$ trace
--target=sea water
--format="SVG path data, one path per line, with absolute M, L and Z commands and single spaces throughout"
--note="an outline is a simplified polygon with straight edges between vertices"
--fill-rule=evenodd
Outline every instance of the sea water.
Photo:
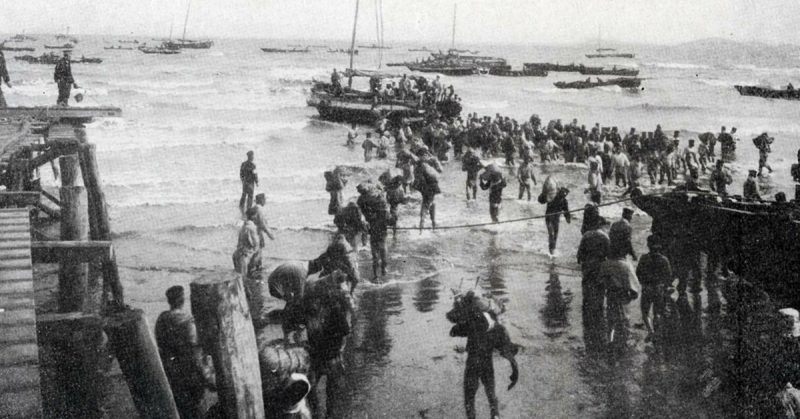
M 348 166 L 352 174 L 344 196 L 354 200 L 356 183 L 375 178 L 393 163 L 379 160 L 364 163 L 361 148 L 345 146 L 347 125 L 321 121 L 305 101 L 314 79 L 327 81 L 333 68 L 346 69 L 349 57 L 318 48 L 303 54 L 266 54 L 260 46 L 281 47 L 282 41 L 220 40 L 209 50 L 184 50 L 180 55 L 146 55 L 136 51 L 101 49 L 108 44 L 100 37 L 87 37 L 78 44 L 73 56 L 103 57 L 103 64 L 73 64 L 73 75 L 86 99 L 76 106 L 119 106 L 124 117 L 97 120 L 87 127 L 89 140 L 97 144 L 98 159 L 128 304 L 145 309 L 152 326 L 159 311 L 166 309 L 164 290 L 175 284 L 186 285 L 199 275 L 229 271 L 241 217 L 238 208 L 241 186 L 237 171 L 248 150 L 253 150 L 260 180 L 256 191 L 266 193 L 269 224 L 277 230 L 264 252 L 268 267 L 286 261 L 312 259 L 324 250 L 333 228 L 323 174 L 338 164 Z M 548 256 L 544 220 L 430 232 L 402 231 L 389 240 L 389 276 L 372 284 L 369 251 L 362 249 L 359 306 L 346 352 L 347 384 L 337 400 L 346 417 L 458 417 L 462 415 L 461 377 L 464 364 L 463 339 L 450 338 L 444 313 L 450 309 L 452 290 L 478 289 L 507 303 L 504 319 L 513 340 L 520 345 L 520 382 L 514 390 L 506 391 L 508 367 L 500 357 L 494 361 L 502 414 L 507 418 L 648 415 L 714 416 L 715 409 L 697 393 L 675 393 L 675 386 L 695 385 L 692 364 L 681 364 L 653 373 L 641 338 L 633 364 L 615 372 L 584 357 L 580 313 L 580 273 L 575 258 L 579 237 L 580 214 L 568 225 L 563 220 L 556 258 Z M 737 126 L 739 137 L 736 160 L 729 165 L 734 180 L 729 189 L 739 194 L 748 169 L 757 167 L 757 152 L 750 139 L 764 131 L 775 137 L 770 161 L 775 173 L 760 180 L 764 193 L 794 195 L 789 170 L 800 142 L 800 103 L 739 96 L 733 84 L 800 84 L 797 49 L 701 42 L 676 47 L 635 46 L 636 59 L 591 60 L 584 57 L 592 47 L 476 45 L 481 54 L 506 57 L 516 69 L 525 61 L 637 66 L 644 81 L 638 91 L 609 87 L 585 90 L 559 90 L 552 83 L 586 79 L 578 73 L 551 73 L 548 77 L 512 78 L 488 76 L 442 77 L 443 85 L 453 85 L 467 113 L 510 116 L 522 122 L 536 112 L 545 123 L 551 119 L 618 127 L 623 136 L 631 127 L 652 132 L 659 123 L 668 134 L 681 129 L 682 144 L 699 133 Z M 437 203 L 437 222 L 448 227 L 489 221 L 487 194 L 479 191 L 478 201 L 466 202 L 460 161 L 446 162 Z M 14 52 L 5 54 L 14 89 L 3 88 L 10 105 L 53 105 L 57 94 L 51 66 L 31 65 L 13 59 Z M 550 174 L 570 189 L 571 208 L 585 205 L 586 166 L 579 164 L 540 164 L 537 159 L 534 172 L 540 184 Z M 517 181 L 510 179 L 499 219 L 542 216 L 545 207 L 534 201 L 517 201 Z M 638 211 L 634 219 L 636 251 L 643 252 L 650 218 Z M 426 53 L 407 52 L 408 45 L 383 52 L 383 63 L 426 58 Z M 413 227 L 418 223 L 418 195 L 400 210 L 400 226 Z M 363 48 L 355 59 L 357 68 L 376 69 L 380 53 Z M 606 219 L 617 220 L 623 204 L 601 208 Z M 59 184 L 45 167 L 40 174 L 46 186 Z M 488 415 L 483 392 L 478 393 L 478 413 Z M 617 199 L 623 191 L 610 185 L 605 199 Z M 639 320 L 637 303 L 630 305 L 634 323 Z M 346 43 L 330 41 L 331 48 L 344 48 Z M 404 73 L 402 67 L 387 67 L 387 72 Z

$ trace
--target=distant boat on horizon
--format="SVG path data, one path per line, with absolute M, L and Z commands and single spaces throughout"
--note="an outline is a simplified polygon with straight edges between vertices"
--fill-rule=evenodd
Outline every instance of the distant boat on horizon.
M 584 89 L 596 87 L 617 85 L 622 88 L 638 88 L 641 83 L 641 79 L 637 78 L 618 78 L 606 80 L 601 80 L 598 78 L 596 82 L 588 81 L 584 81 L 564 82 L 562 81 L 553 83 L 558 89 Z
M 276 48 L 271 48 L 263 47 L 260 49 L 264 52 L 269 53 L 307 53 L 311 51 L 308 47 L 304 48 L 292 48 L 288 49 Z
M 764 98 L 775 99 L 800 100 L 800 91 L 789 86 L 785 89 L 775 89 L 766 87 L 742 85 L 735 85 L 734 88 L 743 96 L 755 96 Z
M 599 53 L 595 54 L 586 54 L 585 56 L 588 58 L 634 58 L 636 54 L 630 53 L 612 53 L 608 54 L 602 53 Z
M 370 45 L 358 45 L 358 48 L 373 49 L 392 49 L 392 47 L 383 45 L 372 44 Z
M 73 44 L 77 44 L 78 43 L 78 39 L 69 35 L 69 32 L 70 28 L 68 25 L 66 28 L 66 32 L 63 34 L 57 34 L 55 37 L 56 40 L 66 40 L 71 43 Z
M 6 46 L 4 41 L 0 44 L 0 51 L 4 51 L 17 52 L 25 51 L 30 52 L 35 51 L 35 47 L 14 47 Z
M 170 39 L 163 42 L 162 46 L 167 49 L 208 49 L 215 43 L 211 40 L 192 40 L 186 38 L 186 33 L 191 3 L 188 3 L 187 8 L 182 37 L 179 39 L 174 40 Z
M 17 34 L 7 40 L 7 41 L 14 42 L 35 41 L 37 41 L 37 38 L 32 36 L 27 35 L 23 33 L 24 34 Z
M 585 57 L 588 58 L 634 58 L 636 54 L 630 53 L 621 53 L 613 52 L 617 49 L 606 47 L 602 47 L 601 36 L 601 29 L 599 24 L 598 26 L 598 35 L 596 53 L 594 54 L 586 54 Z
M 74 44 L 66 43 L 62 45 L 49 45 L 45 44 L 43 48 L 50 49 L 70 49 L 74 48 Z
M 180 49 L 172 49 L 165 47 L 163 43 L 161 46 L 154 47 L 143 45 L 138 48 L 139 51 L 146 54 L 155 54 L 172 55 L 181 53 Z

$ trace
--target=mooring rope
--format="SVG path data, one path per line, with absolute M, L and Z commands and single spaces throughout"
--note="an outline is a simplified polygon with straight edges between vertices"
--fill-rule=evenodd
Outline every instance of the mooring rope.
M 419 228 L 420 227 L 397 227 L 396 230 L 440 230 L 457 229 L 481 227 L 520 222 L 538 219 L 547 218 L 545 217 L 570 213 L 583 212 L 585 208 L 568 210 L 532 216 L 517 218 L 495 222 L 489 222 L 468 224 L 445 226 L 438 226 L 434 229 L 432 226 Z M 595 205 L 598 207 L 602 207 L 614 205 L 625 202 L 631 201 L 634 197 L 627 197 Z M 672 191 L 665 191 L 647 194 L 642 196 L 658 196 L 674 192 Z M 701 191 L 699 192 L 693 191 L 690 193 L 705 194 L 709 194 Z

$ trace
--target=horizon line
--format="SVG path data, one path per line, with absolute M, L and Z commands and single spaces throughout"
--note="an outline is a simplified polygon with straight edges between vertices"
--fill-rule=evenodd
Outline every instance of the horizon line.
M 604 40 L 603 45 L 608 46 L 622 45 L 629 46 L 643 45 L 648 46 L 675 46 L 706 41 L 723 41 L 744 44 L 763 44 L 771 46 L 800 46 L 794 43 L 785 41 L 777 42 L 756 39 L 746 40 L 741 40 L 730 37 L 705 37 L 690 40 L 675 42 L 644 42 L 626 41 L 611 39 Z M 214 39 L 237 40 L 251 40 L 310 41 L 315 42 L 322 41 L 350 43 L 350 39 L 344 38 L 316 38 L 268 37 L 250 36 L 245 37 L 239 36 L 219 35 L 214 37 L 202 36 L 194 36 L 186 39 Z M 461 42 L 462 45 L 524 45 L 547 46 L 584 46 L 597 43 L 597 39 L 587 39 L 582 41 L 523 42 L 516 41 L 498 42 Z M 67 36 L 102 36 L 132 38 L 145 37 L 156 39 L 165 39 L 169 36 L 149 34 L 91 33 L 71 33 Z M 1 34 L 10 37 L 18 34 L 23 34 L 31 36 L 55 36 L 64 34 L 52 32 L 24 32 L 5 32 Z M 417 43 L 422 44 L 440 43 L 449 44 L 449 41 L 442 41 L 411 39 L 398 39 L 394 43 L 405 44 Z M 371 43 L 365 40 L 361 43 Z

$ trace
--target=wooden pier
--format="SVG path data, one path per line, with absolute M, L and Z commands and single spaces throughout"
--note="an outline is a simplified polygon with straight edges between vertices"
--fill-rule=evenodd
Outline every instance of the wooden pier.
M 84 125 L 96 117 L 121 116 L 119 108 L 83 108 L 49 107 L 41 108 L 0 108 L 0 418 L 70 418 L 91 419 L 104 417 L 103 359 L 108 352 L 114 356 L 127 384 L 133 406 L 141 418 L 179 418 L 178 410 L 152 331 L 142 311 L 126 306 L 111 237 L 111 228 L 93 144 L 88 141 Z M 263 419 L 265 415 L 256 341 L 241 278 L 236 274 L 229 278 L 200 278 L 192 284 L 191 303 L 204 349 L 213 356 L 219 402 L 217 410 L 232 419 Z M 57 311 L 36 314 L 33 264 L 58 264 Z M 60 185 L 57 192 L 42 187 L 38 169 L 49 164 Z M 59 237 L 52 237 L 54 225 L 60 226 Z M 40 226 L 50 228 L 42 233 Z
M 102 333 L 99 316 L 103 310 L 124 305 L 110 238 L 104 198 L 100 189 L 93 147 L 86 139 L 84 124 L 96 117 L 119 116 L 122 112 L 117 108 L 74 108 L 42 107 L 38 108 L 0 108 L 0 253 L 0 418 L 91 417 L 90 409 L 94 408 L 79 391 L 70 393 L 70 397 L 51 397 L 52 384 L 75 378 L 79 367 L 66 372 L 61 361 L 77 355 L 52 348 L 64 348 L 64 340 L 74 340 L 74 336 L 64 336 L 64 328 L 79 325 L 84 340 L 90 335 L 96 340 L 101 335 L 85 333 L 93 327 L 95 332 Z M 90 262 L 103 266 L 103 277 L 109 295 L 100 306 L 87 303 L 87 285 L 72 275 L 59 283 L 59 292 L 69 296 L 69 303 L 60 303 L 61 314 L 48 315 L 38 319 L 35 310 L 33 263 L 57 263 L 69 267 Z M 70 203 L 42 189 L 37 174 L 41 166 L 52 163 L 65 156 L 77 156 L 72 161 L 75 166 L 84 166 L 84 183 L 96 188 L 87 194 L 92 199 Z M 62 230 L 81 229 L 91 230 L 91 240 L 77 236 L 59 240 L 47 240 L 31 226 L 43 217 L 62 222 Z M 75 186 L 74 179 L 66 186 L 62 178 L 62 197 L 71 193 L 80 193 L 84 186 Z M 41 349 L 54 355 L 59 362 L 46 361 L 54 372 L 48 375 L 45 371 Z M 82 217 L 61 218 L 81 212 L 89 212 Z M 88 226 L 80 226 L 81 219 L 89 219 Z M 61 404 L 48 403 L 46 399 L 57 399 Z M 42 392 L 46 386 L 48 391 L 45 398 Z

